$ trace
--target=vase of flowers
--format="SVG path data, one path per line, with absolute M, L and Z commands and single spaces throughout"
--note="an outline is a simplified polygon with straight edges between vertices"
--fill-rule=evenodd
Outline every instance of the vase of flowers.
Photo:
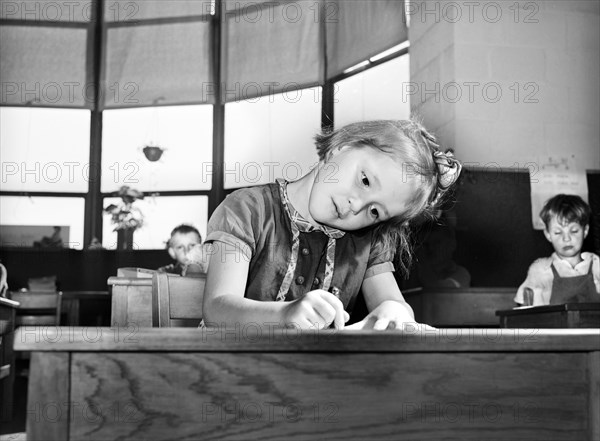
M 111 215 L 111 221 L 114 226 L 113 231 L 117 231 L 117 250 L 129 250 L 133 249 L 133 235 L 135 231 L 142 226 L 144 221 L 143 214 L 139 208 L 134 206 L 135 201 L 143 199 L 145 194 L 128 186 L 122 186 L 118 192 L 118 196 L 121 198 L 122 202 L 116 205 L 112 204 L 105 208 L 104 212 Z

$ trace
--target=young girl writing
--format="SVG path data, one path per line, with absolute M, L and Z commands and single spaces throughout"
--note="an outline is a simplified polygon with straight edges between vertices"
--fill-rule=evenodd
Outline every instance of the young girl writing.
M 433 211 L 458 177 L 462 166 L 450 154 L 441 152 L 435 140 L 419 123 L 412 121 L 372 121 L 352 124 L 333 132 L 315 137 L 320 163 L 307 174 L 294 182 L 279 181 L 275 183 L 239 190 L 229 195 L 215 211 L 209 222 L 207 240 L 213 247 L 203 305 L 205 322 L 210 326 L 230 326 L 252 323 L 262 326 L 293 326 L 301 328 L 323 328 L 332 324 L 339 329 L 343 328 L 361 288 L 370 314 L 353 328 L 393 329 L 415 320 L 412 310 L 403 297 L 393 275 L 392 259 L 399 244 L 404 270 L 410 262 L 408 227 L 410 221 Z

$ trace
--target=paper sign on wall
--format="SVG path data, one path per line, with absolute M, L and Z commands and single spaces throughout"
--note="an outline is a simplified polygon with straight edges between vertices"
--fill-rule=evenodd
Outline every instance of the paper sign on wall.
M 534 229 L 543 230 L 545 226 L 539 215 L 540 211 L 547 200 L 558 194 L 571 194 L 580 196 L 587 203 L 588 195 L 587 179 L 585 168 L 578 165 L 576 160 L 575 155 L 565 156 L 556 155 L 552 156 L 541 157 L 537 162 L 536 167 L 531 167 L 530 171 L 532 219 Z

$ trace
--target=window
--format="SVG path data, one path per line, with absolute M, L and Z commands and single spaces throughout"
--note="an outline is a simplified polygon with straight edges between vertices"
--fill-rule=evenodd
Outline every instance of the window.
M 297 179 L 308 172 L 318 160 L 313 139 L 314 135 L 320 131 L 321 97 L 321 88 L 304 89 L 226 104 L 225 121 L 225 165 L 224 169 L 225 185 L 226 189 L 269 183 L 280 177 L 291 180 Z
M 89 179 L 94 179 L 98 170 L 89 164 L 90 124 L 90 111 L 77 109 L 58 109 L 1 107 L 0 112 L 0 153 L 2 160 L 2 190 L 25 192 L 34 191 L 87 193 Z
M 195 224 L 205 236 L 208 213 L 221 200 L 224 190 L 268 183 L 280 177 L 295 181 L 317 164 L 314 135 L 320 131 L 322 114 L 321 87 L 312 87 L 338 79 L 334 117 L 338 126 L 359 119 L 408 117 L 408 103 L 401 102 L 401 79 L 408 76 L 408 56 L 395 59 L 350 77 L 345 74 L 348 64 L 406 39 L 406 29 L 401 22 L 402 3 L 347 2 L 325 10 L 315 3 L 301 8 L 291 4 L 272 5 L 267 2 L 220 3 L 213 0 L 190 0 L 145 2 L 85 0 L 64 8 L 51 0 L 1 2 L 5 7 L 0 15 L 0 67 L 4 93 L 0 98 L 0 144 L 2 179 L 3 224 L 28 225 L 39 221 L 30 209 L 35 202 L 41 222 L 69 227 L 69 241 L 82 248 L 92 235 L 105 235 L 102 242 L 109 248 L 116 238 L 108 218 L 99 211 L 124 184 L 144 192 L 148 198 L 136 204 L 145 211 L 146 225 L 134 234 L 138 248 L 162 248 L 172 228 L 183 221 Z M 164 149 L 158 161 L 149 161 L 142 150 L 149 145 Z M 272 49 L 263 58 L 251 56 L 263 46 Z M 278 84 L 267 96 L 251 98 Z M 213 187 L 214 172 L 224 179 Z M 246 100 L 224 103 L 233 96 Z M 256 13 L 263 18 L 260 25 L 254 21 Z M 219 161 L 225 164 L 214 164 L 213 148 Z M 213 141 L 213 118 L 218 135 Z M 219 59 L 219 70 L 212 64 Z M 287 90 L 288 85 L 302 90 Z
M 165 248 L 172 229 L 183 223 L 190 224 L 196 227 L 201 233 L 203 241 L 206 237 L 206 227 L 208 219 L 208 196 L 147 196 L 142 200 L 135 201 L 135 206 L 141 210 L 144 216 L 144 225 L 134 232 L 134 249 L 156 249 Z M 110 249 L 116 249 L 117 233 L 112 231 L 113 227 L 111 223 L 110 216 L 105 214 L 103 220 L 103 247 Z M 113 204 L 118 204 L 121 200 L 117 198 L 105 198 L 103 207 Z
M 350 123 L 364 120 L 383 119 L 408 119 L 410 115 L 410 103 L 404 88 L 409 80 L 409 55 L 406 54 L 337 82 L 334 89 L 334 108 L 335 126 L 339 128 Z
M 43 225 L 48 227 L 48 237 L 52 234 L 52 226 L 59 226 L 68 227 L 68 238 L 64 246 L 70 248 L 83 249 L 83 238 L 84 210 L 85 202 L 83 198 L 71 197 L 44 197 L 0 196 L 0 226 L 36 226 Z M 17 246 L 33 246 L 33 241 L 29 240 L 25 243 L 18 243 Z M 36 239 L 42 239 L 43 236 Z
M 212 105 L 195 105 L 106 110 L 103 114 L 103 143 L 101 192 L 115 192 L 120 186 L 125 185 L 144 191 L 211 190 L 212 148 L 213 125 Z M 143 148 L 148 145 L 160 146 L 165 151 L 157 162 L 151 162 L 144 156 Z

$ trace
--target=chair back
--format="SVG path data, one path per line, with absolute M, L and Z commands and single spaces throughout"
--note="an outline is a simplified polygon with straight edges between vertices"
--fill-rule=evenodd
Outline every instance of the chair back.
M 16 317 L 15 324 L 18 326 L 33 325 L 53 325 L 57 326 L 60 325 L 60 321 L 62 305 L 62 292 L 53 292 L 43 291 L 39 292 L 31 291 L 25 292 L 11 292 L 11 299 L 20 303 L 16 311 Z
M 202 317 L 202 308 L 205 284 L 206 284 L 206 274 L 199 274 L 194 277 L 183 277 L 175 274 L 161 273 L 153 273 L 152 296 L 152 323 L 153 327 L 197 327 Z

